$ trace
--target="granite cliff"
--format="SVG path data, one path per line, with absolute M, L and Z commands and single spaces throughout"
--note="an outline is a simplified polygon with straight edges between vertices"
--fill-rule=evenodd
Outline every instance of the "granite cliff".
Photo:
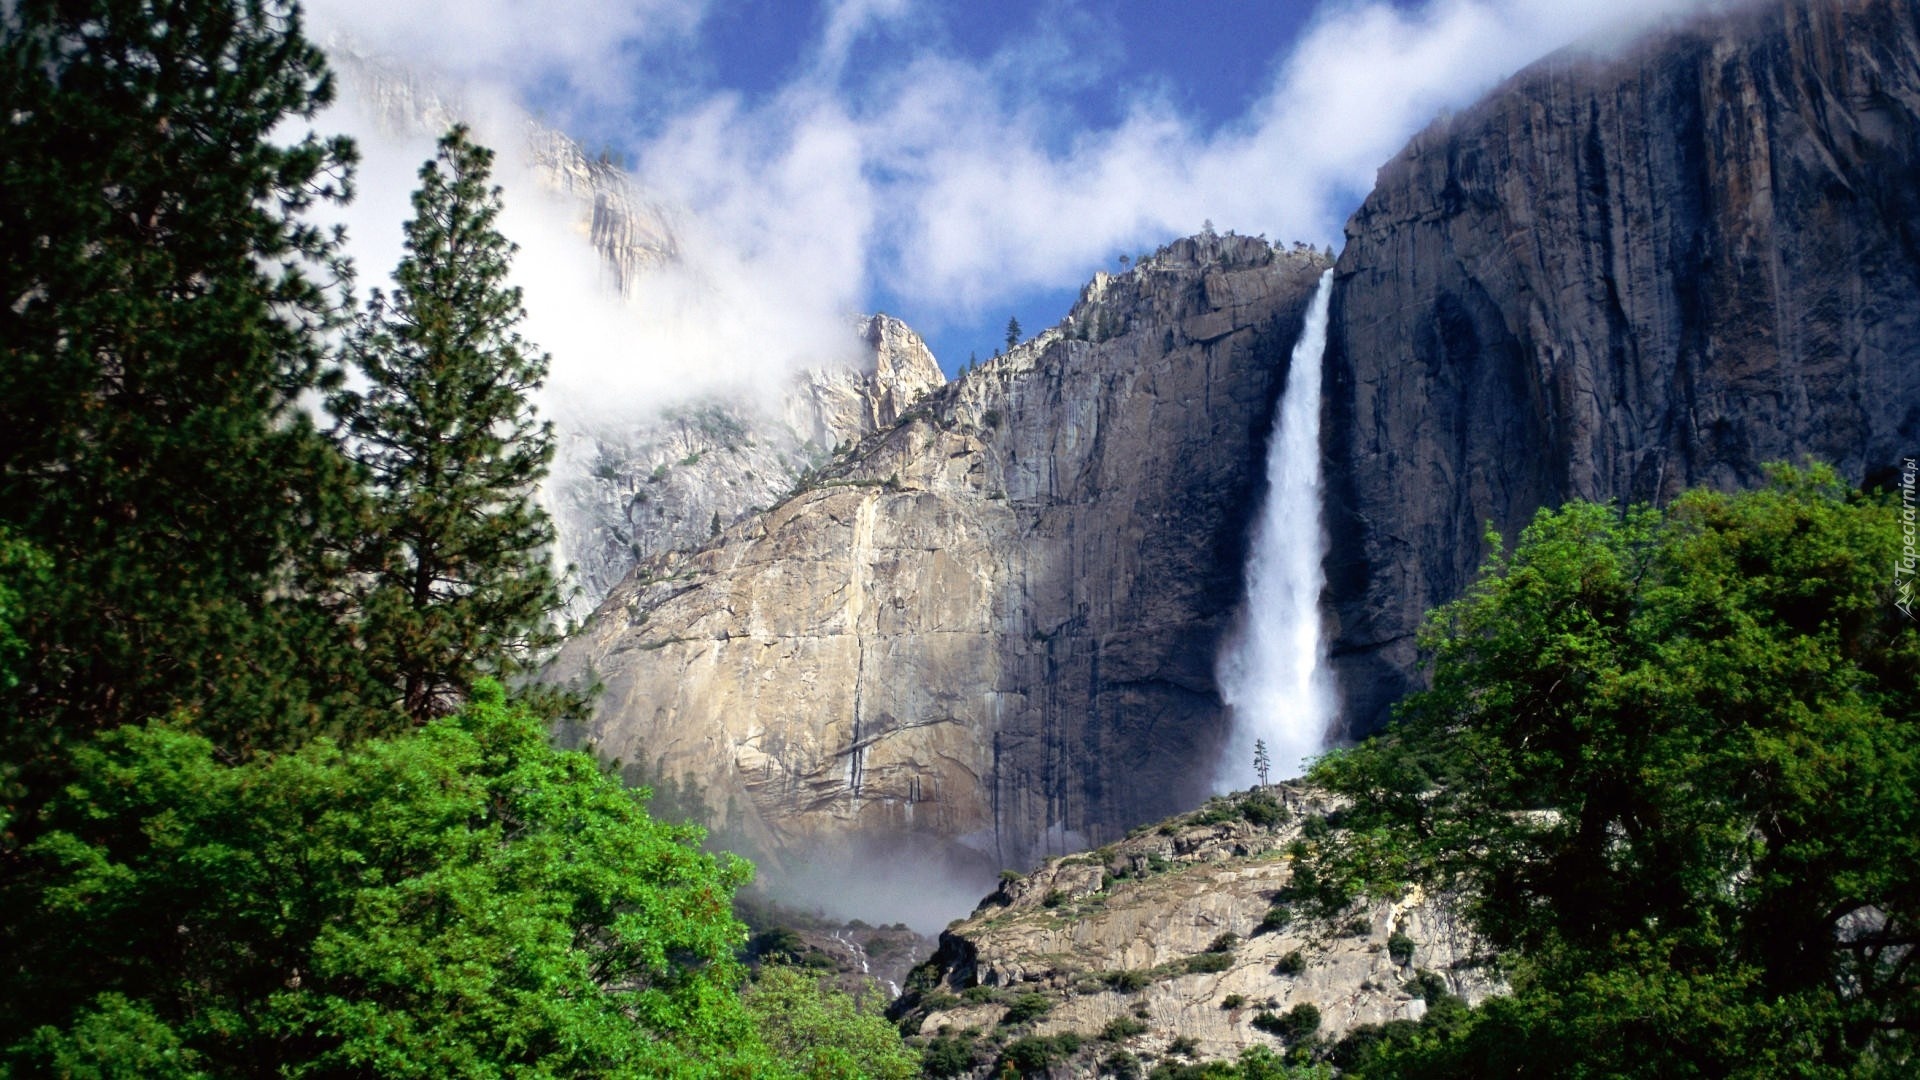
M 827 464 L 834 452 L 896 422 L 914 402 L 946 381 L 919 334 L 885 314 L 859 320 L 849 331 L 861 345 L 859 361 L 802 370 L 779 393 L 709 396 L 655 409 L 641 409 L 623 421 L 575 422 L 563 428 L 547 499 L 560 526 L 561 559 L 573 567 L 580 593 L 568 611 L 578 617 L 587 616 L 636 563 L 671 552 L 694 550 L 717 535 L 718 529 L 782 501 L 803 474 Z
M 1436 122 L 1379 172 L 1377 187 L 1350 221 L 1337 267 L 1324 402 L 1332 648 L 1351 730 L 1370 730 L 1414 680 L 1414 632 L 1425 609 L 1461 595 L 1486 552 L 1481 538 L 1489 520 L 1509 541 L 1537 508 L 1574 498 L 1662 501 L 1688 486 L 1747 487 L 1759 481 L 1764 463 L 1812 456 L 1836 464 L 1853 483 L 1882 483 L 1920 444 L 1920 7 L 1910 0 L 1795 0 L 1742 6 L 1646 38 L 1609 55 L 1571 49 L 1524 70 L 1474 108 Z
M 1238 601 L 1247 523 L 1263 486 L 1258 464 L 1289 349 L 1325 259 L 1308 249 L 1276 250 L 1261 239 L 1209 236 L 1176 242 L 1122 276 L 1098 275 L 1065 321 L 939 390 L 806 477 L 791 498 L 721 529 L 702 549 L 646 558 L 557 656 L 554 678 L 594 674 L 607 687 L 594 720 L 574 736 L 606 756 L 697 780 L 725 827 L 747 838 L 774 876 L 820 878 L 826 892 L 843 892 L 848 861 L 862 851 L 924 895 L 921 856 L 972 869 L 954 887 L 974 896 L 993 870 L 1099 842 L 1200 800 L 1224 724 L 1212 672 L 1217 644 Z M 876 883 L 873 917 L 892 918 Z
M 640 407 L 613 421 L 602 410 L 560 417 L 556 459 L 543 495 L 556 521 L 559 563 L 571 567 L 577 591 L 566 614 L 583 619 L 639 560 L 669 551 L 695 549 L 724 524 L 777 502 L 802 474 L 825 463 L 835 449 L 893 423 L 914 401 L 946 380 L 921 338 L 898 319 L 880 315 L 852 321 L 846 359 L 804 369 L 770 392 L 758 387 Z M 606 155 L 591 155 L 576 140 L 528 118 L 517 128 L 522 141 L 498 149 L 541 190 L 513 192 L 514 197 L 550 198 L 582 242 L 581 255 L 596 260 L 608 291 L 629 299 L 645 288 L 648 274 L 681 260 L 673 211 L 649 193 L 636 176 Z M 339 44 L 332 53 L 349 99 L 387 134 L 436 135 L 469 115 L 467 103 L 411 71 Z

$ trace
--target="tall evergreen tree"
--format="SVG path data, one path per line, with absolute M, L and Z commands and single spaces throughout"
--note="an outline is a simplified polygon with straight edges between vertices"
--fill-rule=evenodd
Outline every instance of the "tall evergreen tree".
M 332 399 L 358 458 L 371 473 L 373 527 L 355 562 L 362 573 L 366 656 L 399 707 L 419 723 L 453 709 L 482 674 L 510 674 L 555 638 L 551 619 L 562 603 L 548 557 L 553 528 L 533 494 L 553 455 L 552 425 L 536 420 L 528 395 L 542 383 L 549 362 L 514 329 L 524 316 L 521 291 L 506 284 L 513 247 L 495 228 L 501 192 L 488 184 L 492 154 L 457 127 L 441 140 L 438 156 L 423 167 L 392 296 L 376 292 L 351 341 L 350 356 L 368 382 L 364 391 L 341 391 Z
M 29 764 L 0 797 L 10 807 L 59 768 L 64 746 L 93 731 L 179 709 L 229 753 L 302 739 L 317 725 L 330 663 L 346 653 L 322 646 L 329 621 L 301 556 L 332 523 L 344 462 L 296 405 L 326 380 L 321 336 L 340 311 L 336 238 L 305 219 L 315 203 L 346 198 L 352 145 L 344 140 L 270 138 L 278 127 L 315 114 L 332 96 L 322 55 L 302 37 L 297 8 L 275 0 L 18 0 L 0 6 L 0 418 L 0 523 L 52 563 L 22 587 L 23 678 L 0 694 L 0 759 Z

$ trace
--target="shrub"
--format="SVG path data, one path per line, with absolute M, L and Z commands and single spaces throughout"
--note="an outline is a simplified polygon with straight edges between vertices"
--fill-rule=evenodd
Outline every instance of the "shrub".
M 1121 1016 L 1111 1019 L 1103 1026 L 1100 1037 L 1104 1040 L 1116 1042 L 1145 1033 L 1148 1027 L 1145 1023 L 1132 1017 Z
M 999 1022 L 1004 1026 L 1012 1026 L 1031 1021 L 1047 1014 L 1052 1008 L 1052 1002 L 1042 994 L 1029 992 L 1018 995 L 1008 1006 L 1008 1010 Z
M 1255 1028 L 1281 1038 L 1289 1044 L 1299 1042 L 1310 1037 L 1319 1029 L 1321 1018 L 1318 1007 L 1310 1003 L 1300 1003 L 1284 1014 L 1278 1014 L 1264 1010 L 1257 1014 L 1251 1022 Z
M 1246 1003 L 1246 998 L 1243 994 L 1233 993 L 1225 996 L 1220 1003 L 1220 1008 L 1230 1010 L 1242 1008 Z
M 1124 993 L 1138 992 L 1149 984 L 1150 978 L 1146 972 L 1138 970 L 1107 971 L 1101 975 L 1102 981 L 1113 990 Z
M 1231 953 L 1239 942 L 1238 936 L 1231 932 L 1219 934 L 1209 945 L 1207 951 L 1213 953 Z
M 1371 920 L 1365 916 L 1355 916 L 1342 925 L 1340 932 L 1342 936 L 1353 937 L 1362 937 L 1370 935 L 1372 928 Z
M 1296 949 L 1283 956 L 1276 964 L 1273 970 L 1274 974 L 1285 976 L 1295 976 L 1304 971 L 1306 964 L 1301 951 Z
M 1283 904 L 1275 903 L 1264 915 L 1255 933 L 1275 932 L 1285 928 L 1291 922 L 1291 910 Z
M 999 993 L 995 988 L 984 985 L 975 985 L 964 988 L 961 993 L 961 997 L 969 1003 L 980 1004 L 992 1002 L 998 999 Z
M 1131 1053 L 1123 1049 L 1117 1049 L 1102 1061 L 1101 1067 L 1103 1072 L 1114 1077 L 1118 1080 L 1140 1080 L 1142 1075 L 1139 1060 Z
M 1066 894 L 1057 888 L 1048 892 L 1043 899 L 1043 907 L 1050 909 L 1059 908 L 1066 900 Z
M 1449 995 L 1449 988 L 1445 978 L 1427 969 L 1418 969 L 1414 977 L 1402 986 L 1405 991 L 1419 997 L 1431 1006 Z
M 1043 1075 L 1057 1062 L 1076 1053 L 1080 1048 L 1082 1041 L 1078 1033 L 1066 1032 L 1051 1036 L 1028 1035 L 1009 1043 L 1002 1053 L 1002 1064 L 1014 1069 L 1024 1076 Z
M 1416 945 L 1415 941 L 1409 936 L 1401 932 L 1397 931 L 1389 937 L 1387 944 L 1387 950 L 1392 961 L 1397 965 L 1403 966 L 1410 962 Z
M 1168 1055 L 1190 1057 L 1196 1056 L 1198 1049 L 1198 1042 L 1196 1038 L 1189 1036 L 1181 1036 L 1172 1040 L 1168 1047 Z
M 1263 828 L 1271 828 L 1284 824 L 1288 819 L 1288 813 L 1272 795 L 1264 791 L 1255 791 L 1242 800 L 1239 806 L 1240 814 L 1250 823 Z
M 1233 957 L 1231 953 L 1223 952 L 1207 952 L 1187 958 L 1185 968 L 1187 974 L 1218 973 L 1229 970 L 1233 965 Z

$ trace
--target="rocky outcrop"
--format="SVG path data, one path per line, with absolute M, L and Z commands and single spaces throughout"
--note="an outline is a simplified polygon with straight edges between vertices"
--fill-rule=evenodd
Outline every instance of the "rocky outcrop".
M 911 851 L 987 872 L 1103 840 L 1199 801 L 1223 728 L 1212 672 L 1216 646 L 1239 595 L 1247 523 L 1261 491 L 1259 463 L 1286 357 L 1324 260 L 1306 248 L 1284 253 L 1255 238 L 1205 237 L 1177 242 L 1122 276 L 1098 275 L 1066 321 L 931 395 L 811 477 L 797 496 L 727 527 L 702 550 L 647 559 L 555 659 L 553 678 L 595 675 L 606 688 L 591 726 L 574 734 L 606 757 L 653 762 L 667 775 L 694 774 L 721 817 L 757 841 L 773 874 L 817 873 L 844 894 L 843 860 L 855 851 L 893 851 L 870 869 L 920 875 Z M 977 876 L 955 887 L 977 896 Z
M 809 369 L 795 377 L 782 395 L 771 401 L 752 394 L 698 400 L 658 409 L 639 410 L 624 422 L 575 422 L 564 430 L 545 497 L 558 525 L 561 561 L 573 567 L 579 591 L 568 612 L 583 619 L 638 562 L 673 552 L 694 550 L 717 536 L 722 528 L 785 499 L 804 475 L 826 464 L 834 453 L 891 424 L 913 403 L 946 381 L 920 336 L 897 319 L 881 314 L 860 320 L 851 330 L 866 346 L 866 357 L 856 364 Z
M 1444 992 L 1475 1003 L 1501 987 L 1484 951 L 1450 906 L 1415 890 L 1396 901 L 1367 902 L 1329 922 L 1294 910 L 1288 890 L 1295 856 L 1334 808 L 1322 793 L 1278 784 L 1250 794 L 1262 805 L 1250 812 L 1247 794 L 1224 800 L 1087 854 L 1052 860 L 1026 877 L 1009 880 L 968 917 L 945 930 L 933 960 L 914 972 L 893 1014 L 921 1035 L 972 1033 L 979 1068 L 986 1071 L 1010 1038 L 1077 1033 L 1088 1049 L 1053 1075 L 1094 1076 L 1097 1062 L 1117 1048 L 1144 1059 L 1165 1058 L 1177 1044 L 1194 1060 L 1232 1059 L 1253 1045 L 1282 1051 L 1293 1040 L 1275 1032 L 1271 1020 L 1311 1004 L 1320 1018 L 1314 1035 L 1324 1046 L 1362 1025 L 1422 1018 L 1431 998 Z M 1038 1018 L 1023 1022 L 1015 1008 L 1023 1005 Z
M 1920 442 L 1920 43 L 1920 6 L 1909 0 L 1799 0 L 1734 7 L 1605 56 L 1573 49 L 1526 69 L 1473 109 L 1437 122 L 1380 171 L 1377 187 L 1349 223 L 1338 273 L 1327 359 L 1325 422 L 1333 651 L 1351 727 L 1367 730 L 1412 683 L 1415 629 L 1428 606 L 1460 596 L 1486 553 L 1481 536 L 1489 520 L 1510 540 L 1536 509 L 1574 498 L 1663 501 L 1689 485 L 1752 486 L 1770 460 L 1827 459 L 1855 482 L 1880 483 Z

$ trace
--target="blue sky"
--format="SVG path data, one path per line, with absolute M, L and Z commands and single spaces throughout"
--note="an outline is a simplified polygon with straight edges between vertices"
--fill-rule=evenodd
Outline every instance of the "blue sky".
M 1463 107 L 1524 64 L 1585 35 L 1621 32 L 1714 0 L 1614 0 L 1604 5 L 1570 5 L 1561 0 L 1051 0 L 1035 3 L 934 0 L 309 0 L 316 25 L 489 100 L 508 102 L 632 162 L 643 187 L 676 214 L 687 263 L 651 316 L 661 323 L 641 347 L 630 331 L 608 330 L 600 346 L 554 347 L 557 381 L 590 371 L 586 356 L 618 357 L 620 370 L 676 371 L 687 381 L 742 362 L 718 354 L 754 351 L 769 370 L 807 362 L 855 311 L 887 310 L 921 329 L 948 370 L 998 346 L 1009 313 L 1031 332 L 1056 321 L 1092 272 L 1202 226 L 1333 246 L 1377 169 L 1441 110 Z M 540 290 L 539 266 L 528 267 L 530 326 L 566 336 L 588 322 L 566 289 Z

